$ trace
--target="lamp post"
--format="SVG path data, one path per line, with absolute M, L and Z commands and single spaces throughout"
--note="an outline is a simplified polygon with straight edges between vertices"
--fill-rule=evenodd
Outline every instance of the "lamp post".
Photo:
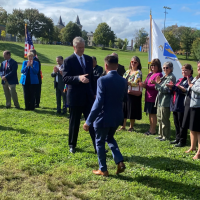
M 170 10 L 171 8 L 166 6 L 163 7 L 165 10 L 164 14 L 165 13 L 164 26 L 164 34 L 165 32 L 165 26 L 166 18 L 166 14 L 169 14 L 165 11 L 168 9 Z

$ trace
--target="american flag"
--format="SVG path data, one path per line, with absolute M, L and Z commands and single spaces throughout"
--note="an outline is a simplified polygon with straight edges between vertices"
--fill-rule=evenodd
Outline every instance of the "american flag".
M 25 58 L 27 58 L 27 53 L 28 53 L 30 49 L 34 49 L 34 47 L 31 37 L 30 33 L 28 31 L 27 27 L 26 27 L 25 42 L 24 57 Z

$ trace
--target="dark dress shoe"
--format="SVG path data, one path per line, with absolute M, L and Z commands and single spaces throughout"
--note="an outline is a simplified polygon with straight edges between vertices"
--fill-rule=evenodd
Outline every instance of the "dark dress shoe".
M 104 172 L 100 170 L 93 170 L 92 172 L 96 175 L 100 175 L 108 177 L 109 173 L 108 175 L 108 171 L 104 171 Z
M 160 137 L 156 137 L 155 139 L 162 139 L 162 137 L 158 136 Z
M 171 141 L 170 144 L 178 144 L 180 142 L 177 140 L 173 140 L 175 141 Z
M 70 149 L 70 153 L 73 153 L 74 155 L 75 151 L 76 153 L 75 148 L 71 147 Z
M 117 174 L 124 172 L 126 168 L 124 163 L 123 162 L 119 162 L 121 163 L 118 163 L 116 175 Z
M 166 139 L 160 139 L 160 141 L 166 141 Z
M 176 147 L 183 147 L 187 145 L 184 144 L 179 142 L 179 143 L 174 146 Z

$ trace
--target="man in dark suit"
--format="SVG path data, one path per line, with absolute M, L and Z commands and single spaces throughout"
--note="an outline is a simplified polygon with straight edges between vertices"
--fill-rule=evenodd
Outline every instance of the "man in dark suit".
M 54 67 L 53 71 L 51 75 L 53 78 L 54 76 L 54 87 L 56 90 L 57 109 L 57 113 L 60 114 L 61 112 L 61 98 L 63 98 L 63 113 L 61 114 L 65 114 L 66 112 L 66 93 L 64 92 L 64 88 L 65 84 L 64 84 L 62 76 L 63 74 L 63 68 L 64 70 L 63 63 L 63 58 L 62 56 L 58 56 L 56 59 L 56 61 L 58 65 Z
M 94 91 L 96 95 L 97 83 L 97 81 L 100 76 L 101 76 L 103 72 L 103 68 L 102 67 L 97 65 L 97 61 L 96 57 L 93 56 L 92 58 L 93 60 L 93 69 L 94 83 Z
M 39 64 L 39 71 L 37 75 L 38 75 L 39 84 L 36 85 L 35 92 L 35 108 L 39 108 L 41 93 L 41 86 L 42 82 L 41 73 L 41 64 L 39 60 L 36 56 L 37 54 L 35 49 L 31 49 L 30 52 L 32 52 L 34 54 L 34 58 L 33 60 L 38 62 Z
M 74 52 L 71 56 L 67 57 L 64 61 L 64 65 L 63 78 L 64 83 L 68 85 L 67 98 L 67 103 L 70 109 L 69 132 L 69 145 L 71 153 L 75 153 L 75 149 L 77 142 L 78 135 L 80 123 L 80 119 L 83 112 L 85 119 L 87 119 L 95 98 L 95 95 L 93 89 L 93 65 L 91 57 L 84 54 L 85 43 L 84 39 L 80 37 L 76 37 L 73 41 Z M 93 127 L 91 125 L 90 130 L 90 134 L 93 141 L 93 144 L 95 148 L 94 138 L 95 139 Z
M 108 55 L 105 59 L 105 68 L 107 75 L 102 77 L 98 79 L 97 84 L 97 95 L 94 103 L 90 113 L 83 127 L 87 132 L 92 124 L 95 130 L 95 139 L 98 158 L 99 164 L 99 170 L 93 170 L 93 174 L 99 175 L 108 176 L 106 161 L 105 146 L 106 141 L 112 152 L 115 163 L 118 165 L 116 174 L 122 173 L 125 169 L 125 166 L 123 162 L 123 157 L 118 147 L 116 140 L 114 139 L 114 135 L 118 126 L 120 125 L 123 120 L 123 115 L 122 102 L 126 99 L 127 95 L 127 81 L 117 74 L 118 61 L 118 57 L 112 55 Z
M 6 108 L 10 108 L 11 106 L 11 97 L 12 97 L 14 104 L 16 108 L 20 108 L 20 106 L 18 102 L 18 98 L 16 90 L 16 84 L 18 84 L 18 80 L 17 73 L 18 65 L 16 61 L 11 58 L 11 54 L 9 50 L 8 52 L 7 50 L 3 52 L 3 54 L 5 61 L 2 62 L 1 65 L 0 71 L 2 79 L 2 83 L 6 100 Z
M 126 71 L 124 67 L 125 66 L 123 66 L 119 64 L 118 65 L 117 71 L 119 75 L 123 77 L 123 76 Z M 118 54 L 117 54 L 113 52 L 111 55 L 116 56 L 118 59 Z M 106 71 L 105 70 L 102 74 L 102 76 L 105 76 L 106 75 Z

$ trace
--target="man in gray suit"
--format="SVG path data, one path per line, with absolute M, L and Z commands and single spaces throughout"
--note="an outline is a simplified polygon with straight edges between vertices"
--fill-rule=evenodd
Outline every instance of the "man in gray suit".
M 62 56 L 58 56 L 56 59 L 56 61 L 58 65 L 54 67 L 53 72 L 51 75 L 53 78 L 54 76 L 54 87 L 56 90 L 57 109 L 57 113 L 60 114 L 61 114 L 61 97 L 63 98 L 63 112 L 62 114 L 65 114 L 67 109 L 66 108 L 66 93 L 64 91 L 64 87 L 65 85 L 62 78 L 63 70 L 64 69 L 63 66 L 63 58 Z

